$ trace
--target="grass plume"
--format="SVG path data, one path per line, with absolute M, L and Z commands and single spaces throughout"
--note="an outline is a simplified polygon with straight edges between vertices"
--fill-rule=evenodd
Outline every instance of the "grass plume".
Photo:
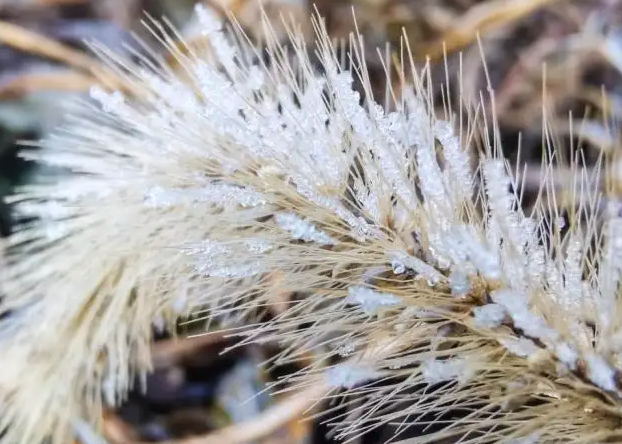
M 346 64 L 341 61 L 320 20 L 315 20 L 317 69 L 302 38 L 292 32 L 288 46 L 278 42 L 266 24 L 266 52 L 259 52 L 239 33 L 229 33 L 208 9 L 196 9 L 210 49 L 180 48 L 172 32 L 161 37 L 180 70 L 146 58 L 135 64 L 100 48 L 99 53 L 131 88 L 142 91 L 137 98 L 93 88 L 90 102 L 77 103 L 63 127 L 26 156 L 72 171 L 68 180 L 24 187 L 13 199 L 25 213 L 39 216 L 40 221 L 25 226 L 10 239 L 2 311 L 11 313 L 0 325 L 0 353 L 6 363 L 0 376 L 1 420 L 7 442 L 39 444 L 49 437 L 54 444 L 67 441 L 77 421 L 97 422 L 103 403 L 119 404 L 133 380 L 151 369 L 150 348 L 153 322 L 171 325 L 191 314 L 237 333 L 242 344 L 274 341 L 284 346 L 274 365 L 315 357 L 305 369 L 282 382 L 301 388 L 321 379 L 327 386 L 325 397 L 341 396 L 348 413 L 330 418 L 340 438 L 352 438 L 382 424 L 421 428 L 418 443 L 449 439 L 466 443 L 521 442 L 614 442 L 620 440 L 622 381 L 619 303 L 621 219 L 613 204 L 601 223 L 599 189 L 581 190 L 581 197 L 562 218 L 547 173 L 542 178 L 542 190 L 530 215 L 521 210 L 521 178 L 500 155 L 492 121 L 463 118 L 446 98 L 445 115 L 439 119 L 429 89 L 429 70 L 418 70 L 408 53 L 388 71 L 397 73 L 399 90 L 389 87 L 390 107 L 375 104 L 365 68 L 364 44 L 355 36 L 351 39 Z M 297 297 L 284 303 L 274 297 L 277 291 L 294 291 Z M 278 305 L 278 312 L 267 322 L 263 313 Z M 361 84 L 364 97 L 352 87 Z

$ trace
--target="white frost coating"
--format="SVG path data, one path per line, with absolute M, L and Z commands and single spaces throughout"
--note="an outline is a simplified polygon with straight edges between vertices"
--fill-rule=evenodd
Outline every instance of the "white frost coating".
M 248 239 L 243 242 L 243 244 L 248 251 L 252 253 L 259 254 L 265 253 L 272 249 L 272 245 L 269 241 L 262 239 L 259 238 L 255 239 Z
M 119 111 L 120 107 L 124 104 L 125 99 L 122 93 L 118 91 L 115 91 L 111 93 L 106 92 L 101 88 L 97 86 L 93 86 L 90 90 L 90 97 L 101 105 L 104 112 L 111 113 Z
M 303 219 L 292 213 L 279 213 L 274 216 L 278 226 L 284 230 L 290 232 L 293 238 L 307 242 L 314 242 L 323 245 L 333 245 L 338 244 L 336 240 L 322 230 L 318 229 L 315 225 Z
M 210 35 L 214 33 L 218 32 L 222 30 L 222 22 L 218 16 L 210 9 L 202 5 L 199 4 L 195 6 L 195 13 L 200 23 L 202 32 L 206 35 Z
M 267 203 L 267 201 L 264 196 L 247 188 L 240 187 L 229 184 L 218 183 L 209 185 L 201 188 L 189 189 L 168 189 L 161 187 L 153 187 L 145 193 L 145 205 L 153 208 L 166 207 L 185 204 L 206 203 L 223 206 L 229 206 L 236 204 L 246 207 L 251 207 Z
M 499 340 L 500 344 L 504 346 L 509 352 L 517 356 L 522 357 L 528 357 L 534 354 L 541 349 L 531 340 L 526 338 L 506 338 Z
M 606 246 L 602 265 L 599 271 L 598 281 L 600 289 L 601 296 L 598 301 L 599 321 L 605 329 L 611 322 L 612 315 L 616 313 L 617 295 L 617 291 L 622 273 L 622 218 L 614 217 L 606 222 Z
M 405 90 L 404 98 L 407 109 L 411 117 L 410 122 L 412 127 L 409 133 L 410 142 L 415 146 L 415 152 L 418 174 L 420 181 L 421 191 L 424 197 L 425 204 L 438 220 L 434 221 L 443 224 L 449 220 L 452 209 L 450 200 L 445 185 L 442 172 L 438 163 L 434 144 L 433 135 L 429 128 L 430 118 L 423 103 L 408 89 Z
M 35 204 L 27 202 L 18 204 L 16 209 L 19 214 L 26 216 L 35 216 L 48 221 L 55 221 L 71 217 L 75 210 L 68 205 L 64 205 L 57 201 L 50 201 L 50 202 Z
M 402 250 L 390 250 L 388 254 L 392 266 L 395 273 L 398 274 L 404 273 L 408 269 L 412 270 L 419 275 L 427 280 L 430 285 L 435 285 L 445 278 L 439 271 L 420 259 L 410 255 L 406 252 Z
M 305 197 L 311 201 L 331 211 L 348 224 L 352 228 L 350 233 L 358 242 L 363 242 L 370 237 L 377 237 L 379 232 L 367 223 L 364 218 L 355 216 L 352 212 L 345 208 L 343 204 L 337 197 L 324 195 L 319 193 L 314 189 L 302 183 L 297 183 L 297 190 Z
M 608 391 L 616 391 L 615 376 L 615 372 L 611 366 L 601 357 L 595 354 L 588 354 L 585 358 L 588 368 L 589 373 L 588 376 L 592 382 L 601 388 Z
M 218 16 L 211 10 L 202 5 L 197 5 L 194 9 L 202 28 L 203 34 L 209 38 L 210 46 L 216 54 L 219 62 L 222 63 L 228 74 L 233 75 L 236 71 L 235 63 L 236 53 L 236 49 L 230 45 L 222 31 L 223 27 L 222 23 Z
M 543 318 L 531 312 L 527 302 L 527 295 L 521 292 L 505 289 L 492 292 L 491 297 L 495 303 L 501 305 L 512 319 L 516 327 L 524 331 L 527 336 L 540 339 L 548 346 L 557 341 L 560 333 L 548 326 Z
M 556 355 L 561 362 L 566 365 L 569 369 L 574 370 L 577 364 L 578 355 L 575 349 L 571 345 L 564 343 L 559 343 L 555 349 Z
M 361 286 L 351 286 L 349 289 L 349 293 L 345 300 L 346 303 L 354 305 L 359 305 L 364 312 L 371 315 L 377 313 L 378 310 L 383 307 L 397 306 L 402 305 L 402 299 L 395 294 L 378 292 L 369 288 Z
M 451 122 L 443 121 L 437 121 L 435 127 L 435 135 L 443 147 L 445 157 L 449 171 L 455 180 L 455 184 L 454 188 L 461 201 L 466 201 L 471 199 L 472 191 L 472 174 L 467 153 L 461 147 L 459 138 L 454 135 L 454 129 Z
M 483 163 L 483 174 L 485 179 L 486 191 L 488 198 L 488 205 L 491 211 L 492 217 L 503 227 L 506 240 L 510 243 L 519 251 L 524 247 L 529 237 L 521 225 L 521 221 L 517 212 L 512 209 L 515 201 L 515 196 L 509 189 L 511 181 L 508 175 L 503 161 L 495 159 L 486 161 Z
M 579 314 L 582 301 L 582 289 L 581 285 L 583 268 L 582 267 L 583 247 L 584 241 L 583 236 L 573 235 L 569 243 L 567 250 L 566 257 L 564 261 L 564 290 L 561 294 L 563 298 L 562 302 L 566 310 L 575 315 Z
M 483 276 L 489 279 L 498 279 L 501 275 L 501 269 L 498 257 L 494 254 L 488 251 L 482 242 L 478 240 L 477 235 L 473 227 L 464 225 L 458 225 L 451 228 L 449 238 L 455 246 L 477 269 Z
M 502 322 L 506 315 L 505 309 L 501 305 L 492 303 L 494 304 L 489 304 L 479 307 L 473 308 L 474 317 L 476 326 L 484 328 L 491 328 L 499 326 Z
M 351 389 L 357 386 L 375 379 L 378 379 L 381 375 L 381 373 L 371 368 L 363 367 L 348 363 L 343 363 L 330 368 L 325 372 L 330 386 L 336 388 L 344 387 L 343 388 Z
M 471 285 L 467 275 L 463 272 L 459 270 L 453 269 L 449 277 L 449 280 L 451 288 L 452 294 L 457 297 L 463 297 L 470 291 Z
M 451 358 L 453 359 L 441 360 L 429 359 L 422 363 L 421 368 L 422 375 L 426 383 L 430 384 L 434 384 L 446 381 L 457 380 L 462 383 L 467 382 L 474 374 L 474 370 L 465 359 L 459 358 Z
M 347 342 L 341 345 L 336 348 L 336 352 L 342 357 L 346 357 L 351 355 L 352 354 L 356 351 L 356 346 L 355 342 L 351 341 L 353 342 Z
M 107 377 L 102 380 L 102 391 L 103 399 L 106 405 L 111 408 L 116 406 L 116 397 L 117 399 L 116 390 L 116 384 L 115 379 L 110 376 Z
M 225 243 L 208 240 L 185 250 L 186 254 L 193 257 L 196 271 L 207 276 L 229 278 L 244 278 L 270 271 L 268 263 L 260 256 L 271 249 L 270 243 L 260 239 L 248 239 L 242 242 L 232 243 Z

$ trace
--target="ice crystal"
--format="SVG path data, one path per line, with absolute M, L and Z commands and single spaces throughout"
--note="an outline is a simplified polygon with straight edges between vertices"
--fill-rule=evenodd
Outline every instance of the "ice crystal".
M 396 274 L 404 273 L 407 270 L 411 270 L 421 277 L 426 279 L 430 285 L 434 285 L 444 279 L 444 276 L 437 270 L 422 260 L 409 254 L 404 251 L 398 250 L 393 250 L 388 253 L 393 269 Z
M 331 387 L 338 388 L 342 387 L 349 389 L 353 388 L 357 386 L 376 379 L 380 376 L 380 372 L 370 368 L 354 364 L 347 363 L 343 363 L 330 368 L 327 371 L 328 382 Z
M 449 277 L 450 284 L 452 289 L 452 293 L 457 296 L 463 296 L 467 294 L 470 289 L 470 283 L 466 274 L 462 272 L 454 269 Z
M 428 359 L 422 365 L 422 375 L 427 384 L 435 384 L 446 381 L 457 380 L 461 382 L 466 382 L 474 375 L 474 370 L 467 361 L 461 358 L 451 358 L 453 359 L 442 360 Z
M 291 233 L 292 237 L 307 242 L 315 242 L 321 245 L 333 245 L 337 243 L 337 241 L 311 223 L 302 219 L 294 214 L 290 213 L 280 213 L 275 216 L 278 227 Z
M 394 294 L 379 292 L 369 288 L 360 286 L 353 286 L 348 289 L 348 295 L 345 301 L 346 303 L 360 306 L 362 310 L 368 314 L 374 314 L 379 310 L 384 307 L 398 306 L 402 304 L 402 299 Z
M 152 207 L 164 207 L 187 204 L 209 203 L 222 206 L 240 205 L 246 207 L 251 207 L 263 204 L 267 202 L 266 197 L 249 189 L 227 184 L 220 184 L 216 183 L 201 188 L 191 189 L 166 189 L 162 187 L 154 187 L 148 190 L 145 194 L 145 204 Z
M 517 356 L 524 357 L 528 357 L 533 355 L 540 350 L 532 340 L 525 338 L 504 338 L 499 341 L 509 352 Z
M 488 328 L 495 327 L 501 324 L 506 315 L 504 308 L 498 304 L 488 304 L 481 307 L 474 308 L 474 314 L 475 324 L 481 327 Z
M 592 382 L 593 382 L 598 386 L 608 391 L 616 391 L 615 372 L 609 364 L 601 357 L 595 354 L 590 354 L 584 358 L 586 358 L 589 371 L 589 376 Z
M 242 243 L 235 243 L 231 244 L 208 240 L 197 245 L 186 249 L 185 253 L 193 257 L 196 271 L 203 275 L 214 277 L 237 278 L 249 277 L 266 272 L 270 270 L 265 263 L 259 256 L 269 250 L 271 246 L 263 240 L 247 240 Z M 240 255 L 245 258 L 240 260 Z

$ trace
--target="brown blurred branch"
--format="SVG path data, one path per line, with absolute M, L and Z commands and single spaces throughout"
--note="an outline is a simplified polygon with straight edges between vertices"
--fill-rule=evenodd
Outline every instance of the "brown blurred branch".
M 73 68 L 90 74 L 104 86 L 115 89 L 119 89 L 135 92 L 135 88 L 122 78 L 103 65 L 97 60 L 79 51 L 66 46 L 47 37 L 36 33 L 14 24 L 4 21 L 0 21 L 0 42 L 19 50 L 44 57 L 67 64 Z
M 152 352 L 152 357 L 154 368 L 160 368 L 167 367 L 175 364 L 185 357 L 197 352 L 199 349 L 219 344 L 225 339 L 224 333 L 217 332 L 188 338 L 173 338 L 157 342 L 153 345 Z
M 0 83 L 0 100 L 12 99 L 16 99 L 30 93 L 45 90 L 68 91 L 83 91 L 87 90 L 92 86 L 99 83 L 96 79 L 84 74 L 72 71 L 67 72 L 49 73 L 37 73 L 21 75 L 5 83 Z
M 324 395 L 328 388 L 324 383 L 318 383 L 291 396 L 269 408 L 256 418 L 245 423 L 230 426 L 204 436 L 194 437 L 187 439 L 168 441 L 164 444 L 245 444 L 265 437 L 299 417 L 307 410 L 315 405 L 320 398 Z
M 229 426 L 208 434 L 184 439 L 164 441 L 163 444 L 244 444 L 264 438 L 302 416 L 305 411 L 313 407 L 329 389 L 327 384 L 322 380 L 284 399 L 266 410 L 255 418 L 244 423 Z M 117 439 L 122 439 L 114 441 L 113 436 L 105 437 L 113 444 L 148 444 L 141 442 L 124 440 L 133 434 L 124 431 L 116 435 Z
M 139 439 L 137 432 L 128 424 L 115 414 L 111 412 L 106 412 L 103 417 L 103 434 L 111 444 L 118 443 L 118 444 L 131 442 Z
M 525 1 L 507 0 L 490 0 L 478 4 L 467 11 L 465 15 L 456 21 L 457 26 L 445 33 L 437 42 L 421 49 L 419 56 L 423 57 L 428 56 L 432 61 L 441 59 L 444 54 L 444 46 L 448 54 L 457 51 L 474 42 L 480 33 L 486 33 L 496 28 L 515 22 L 532 13 L 536 10 L 560 0 L 529 0 Z

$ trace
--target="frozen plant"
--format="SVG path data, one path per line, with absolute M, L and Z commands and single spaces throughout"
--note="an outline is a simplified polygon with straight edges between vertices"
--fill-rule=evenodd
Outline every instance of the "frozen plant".
M 569 214 L 564 233 L 547 223 L 544 210 L 554 206 L 543 197 L 531 217 L 521 211 L 518 182 L 487 138 L 476 163 L 468 154 L 469 143 L 453 114 L 439 119 L 410 56 L 393 68 L 402 80 L 389 110 L 376 104 L 364 70 L 363 48 L 355 38 L 350 45 L 351 64 L 340 64 L 321 21 L 316 21 L 316 50 L 322 70 L 311 63 L 304 41 L 294 35 L 287 51 L 269 38 L 265 55 L 231 35 L 208 9 L 196 10 L 211 51 L 200 56 L 165 39 L 182 73 L 152 60 L 134 63 L 119 56 L 107 56 L 138 94 L 131 96 L 96 88 L 90 93 L 95 103 L 78 103 L 65 125 L 28 156 L 73 171 L 70 180 L 25 187 L 12 199 L 42 221 L 22 227 L 9 241 L 9 267 L 4 270 L 2 311 L 11 314 L 0 323 L 0 419 L 6 443 L 68 443 L 76 424 L 97 424 L 103 402 L 120 403 L 135 376 L 149 371 L 153 323 L 172 325 L 183 315 L 199 309 L 224 326 L 256 322 L 257 307 L 275 305 L 273 286 L 302 293 L 268 323 L 243 332 L 241 343 L 276 341 L 287 346 L 281 359 L 294 361 L 302 351 L 342 361 L 335 368 L 314 364 L 284 384 L 325 380 L 327 393 L 357 394 L 359 402 L 347 416 L 332 418 L 339 436 L 346 439 L 383 424 L 424 424 L 418 442 L 613 442 L 622 440 L 622 316 L 618 314 L 620 274 L 622 267 L 622 219 L 614 210 L 601 231 L 594 210 L 580 205 Z M 356 78 L 362 83 L 365 99 L 352 87 Z

